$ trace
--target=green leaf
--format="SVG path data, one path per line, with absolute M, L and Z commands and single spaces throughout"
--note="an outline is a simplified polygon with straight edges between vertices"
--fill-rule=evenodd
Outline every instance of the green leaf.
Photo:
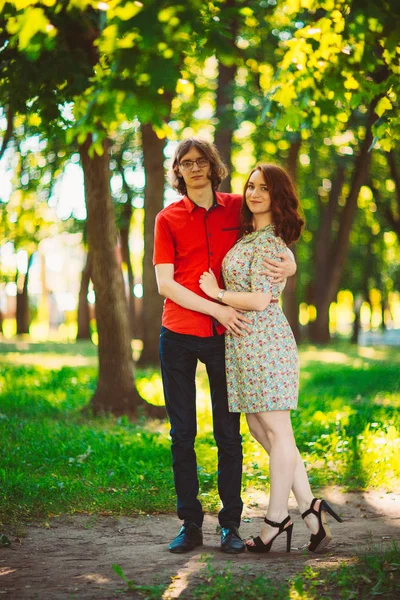
M 125 575 L 121 567 L 117 564 L 113 564 L 112 567 L 116 574 L 121 577 L 124 581 L 124 582 L 128 583 L 128 580 Z
M 383 97 L 378 103 L 375 109 L 376 114 L 380 117 L 388 110 L 390 110 L 393 108 L 392 104 L 388 98 L 387 97 Z
M 81 145 L 85 142 L 87 136 L 87 132 L 85 131 L 79 134 L 77 138 L 78 144 Z
M 9 19 L 7 26 L 8 31 L 12 34 L 17 34 L 19 39 L 19 49 L 23 51 L 29 49 L 32 39 L 37 33 L 42 32 L 53 37 L 56 33 L 54 26 L 50 23 L 42 8 L 35 8 L 29 7 L 24 11 L 19 13 L 15 18 Z

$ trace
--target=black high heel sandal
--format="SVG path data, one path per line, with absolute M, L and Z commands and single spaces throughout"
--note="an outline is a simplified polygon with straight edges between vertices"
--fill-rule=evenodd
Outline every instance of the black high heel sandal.
M 310 552 L 320 552 L 325 549 L 332 539 L 332 536 L 326 521 L 326 514 L 327 512 L 339 522 L 342 522 L 342 520 L 325 500 L 321 500 L 318 510 L 314 509 L 315 503 L 319 500 L 315 498 L 312 501 L 309 509 L 302 513 L 302 518 L 305 519 L 308 515 L 313 514 L 319 519 L 319 528 L 317 533 L 311 535 L 309 544 L 307 548 Z
M 255 546 L 246 544 L 247 549 L 249 552 L 262 553 L 266 553 L 270 551 L 273 542 L 281 533 L 286 532 L 287 536 L 287 547 L 286 551 L 290 553 L 291 545 L 291 540 L 293 527 L 293 523 L 286 527 L 284 526 L 290 522 L 290 516 L 288 516 L 280 523 L 272 521 L 264 517 L 265 524 L 266 523 L 272 527 L 280 528 L 278 532 L 267 544 L 264 544 L 259 536 L 253 539 Z

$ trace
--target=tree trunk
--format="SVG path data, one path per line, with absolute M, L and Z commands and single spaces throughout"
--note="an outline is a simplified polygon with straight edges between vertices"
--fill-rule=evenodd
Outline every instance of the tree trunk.
M 91 401 L 91 407 L 96 414 L 110 412 L 116 415 L 126 414 L 133 417 L 138 415 L 138 409 L 141 405 L 146 413 L 153 416 L 165 416 L 164 407 L 156 407 L 145 403 L 139 395 L 134 384 L 132 350 L 128 322 L 127 304 L 123 288 L 123 280 L 116 256 L 117 231 L 113 204 L 110 191 L 110 181 L 108 143 L 103 141 L 103 156 L 93 155 L 93 159 L 89 155 L 89 150 L 92 140 L 89 135 L 85 142 L 80 148 L 80 153 L 84 175 L 86 204 L 87 208 L 87 230 L 89 251 L 92 263 L 92 277 L 96 298 L 96 316 L 98 335 L 99 377 L 96 391 Z
M 346 166 L 346 162 L 339 158 L 337 169 L 329 197 L 328 204 L 321 217 L 321 223 L 316 240 L 314 252 L 315 260 L 315 271 L 314 280 L 312 288 L 312 298 L 311 303 L 315 305 L 320 318 L 309 324 L 310 340 L 314 342 L 326 342 L 330 340 L 329 325 L 329 307 L 322 318 L 322 308 L 332 265 L 329 263 L 332 229 L 339 205 L 339 199 L 345 178 Z
M 385 214 L 391 226 L 397 235 L 397 236 L 400 241 L 400 174 L 397 165 L 394 151 L 392 150 L 387 156 L 391 176 L 395 183 L 396 196 L 397 214 L 394 213 L 390 204 L 385 207 Z
M 90 321 L 90 313 L 89 304 L 87 298 L 91 276 L 91 264 L 90 255 L 88 252 L 86 263 L 81 275 L 81 283 L 79 292 L 77 320 L 78 324 L 77 337 L 76 339 L 85 340 L 91 340 Z
M 152 261 L 154 238 L 154 229 L 155 217 L 163 207 L 164 185 L 164 156 L 163 152 L 165 141 L 158 138 L 151 124 L 144 124 L 142 128 L 142 136 L 143 158 L 146 180 L 144 205 L 145 209 L 144 224 L 144 248 L 143 271 L 143 292 L 144 308 L 142 317 L 143 329 L 143 351 L 138 362 L 139 366 L 159 365 L 159 339 L 163 302 L 163 298 L 159 295 Z
M 299 304 L 297 294 L 297 271 L 293 276 L 288 278 L 283 294 L 283 306 L 284 312 L 297 343 L 300 341 L 299 312 Z M 294 141 L 291 144 L 287 161 L 287 168 L 293 180 L 296 181 L 298 160 L 298 157 L 301 145 L 301 139 L 299 138 Z M 293 247 L 292 250 L 296 260 L 296 247 Z
M 374 110 L 377 101 L 374 101 L 369 110 L 366 127 L 365 137 L 361 145 L 360 151 L 355 162 L 349 194 L 340 216 L 339 229 L 336 238 L 329 244 L 330 238 L 325 238 L 325 248 L 323 260 L 318 252 L 315 257 L 318 262 L 315 276 L 318 290 L 316 297 L 317 318 L 310 328 L 312 343 L 325 343 L 330 340 L 329 329 L 329 307 L 336 297 L 338 291 L 349 246 L 351 229 L 356 212 L 359 193 L 362 186 L 367 180 L 371 155 L 369 151 L 373 138 L 372 131 L 372 126 L 376 118 Z M 323 226 L 321 232 L 321 240 L 323 233 Z
M 374 110 L 376 102 L 374 106 L 370 108 L 369 112 L 365 138 L 362 143 L 361 149 L 356 161 L 349 195 L 343 210 L 336 241 L 331 250 L 332 273 L 328 283 L 327 295 L 331 303 L 337 295 L 350 242 L 350 234 L 357 208 L 357 202 L 360 190 L 367 180 L 370 165 L 371 155 L 369 149 L 373 141 L 372 126 L 376 120 L 376 116 Z
M 16 311 L 16 335 L 29 334 L 30 317 L 29 302 L 28 290 L 29 274 L 33 258 L 33 254 L 31 254 L 28 259 L 27 271 L 24 277 L 22 289 L 18 289 L 18 281 L 17 284 Z
M 358 343 L 358 339 L 361 326 L 361 321 L 360 317 L 361 307 L 363 302 L 363 298 L 360 294 L 354 298 L 353 306 L 354 318 L 351 341 L 354 345 Z
M 133 293 L 134 281 L 134 275 L 130 258 L 129 237 L 130 226 L 132 215 L 132 206 L 130 196 L 122 208 L 122 222 L 120 229 L 121 254 L 123 263 L 126 265 L 128 276 L 128 293 L 127 297 L 128 305 L 128 312 L 131 336 L 133 340 L 136 336 L 135 304 L 135 298 Z
M 220 186 L 220 191 L 225 192 L 231 192 L 232 152 L 232 141 L 235 128 L 235 113 L 233 109 L 234 91 L 235 78 L 237 69 L 236 64 L 229 66 L 225 66 L 220 61 L 219 66 L 218 84 L 216 96 L 216 115 L 218 122 L 216 129 L 214 141 L 223 161 L 228 168 L 229 174 L 223 181 Z
M 385 317 L 388 312 L 390 316 L 390 308 L 388 296 L 386 289 L 383 286 L 381 293 L 381 320 L 382 320 L 380 329 L 381 328 L 383 332 L 387 329 L 385 321 Z
M 235 80 L 237 69 L 236 50 L 237 52 L 236 41 L 238 30 L 238 25 L 236 0 L 226 0 L 221 7 L 221 12 L 220 16 L 226 27 L 226 31 L 224 34 L 224 43 L 231 47 L 232 64 L 226 65 L 219 61 L 219 66 L 218 83 L 216 95 L 216 115 L 218 122 L 216 128 L 214 141 L 223 161 L 228 168 L 228 175 L 219 188 L 221 192 L 231 192 L 232 152 L 232 142 L 236 124 L 236 114 L 233 108 L 235 88 Z M 229 31 L 229 40 L 226 38 Z

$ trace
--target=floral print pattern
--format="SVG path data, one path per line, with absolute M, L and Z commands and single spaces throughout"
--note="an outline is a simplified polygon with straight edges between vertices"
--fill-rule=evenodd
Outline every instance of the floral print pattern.
M 245 315 L 252 321 L 251 332 L 241 337 L 235 337 L 227 332 L 225 336 L 226 364 L 229 410 L 235 412 L 254 413 L 266 411 L 296 409 L 298 399 L 298 382 L 299 376 L 297 347 L 289 324 L 278 303 L 270 303 L 265 311 L 246 311 Z M 279 284 L 272 284 L 269 277 L 265 275 L 265 269 L 262 262 L 264 257 L 275 259 L 279 253 L 286 251 L 286 246 L 282 239 L 276 236 L 272 224 L 242 237 L 227 254 L 223 262 L 222 271 L 226 289 L 237 292 L 271 291 L 273 299 L 279 299 L 286 282 Z

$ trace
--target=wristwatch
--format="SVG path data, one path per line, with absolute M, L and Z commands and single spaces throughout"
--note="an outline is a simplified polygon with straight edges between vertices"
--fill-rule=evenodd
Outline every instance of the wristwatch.
M 220 290 L 218 294 L 217 295 L 217 300 L 220 302 L 222 302 L 224 294 L 225 294 L 226 290 Z

